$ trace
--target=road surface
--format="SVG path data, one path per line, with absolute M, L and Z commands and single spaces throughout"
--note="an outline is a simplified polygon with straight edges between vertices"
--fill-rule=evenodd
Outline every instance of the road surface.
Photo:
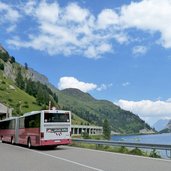
M 143 157 L 120 154 L 108 152 L 104 152 L 93 150 L 84 149 L 66 146 L 61 146 L 56 149 L 52 150 L 44 150 L 28 149 L 24 147 L 2 143 L 0 143 L 0 171 L 171 171 L 171 160 L 166 160 L 147 158 Z

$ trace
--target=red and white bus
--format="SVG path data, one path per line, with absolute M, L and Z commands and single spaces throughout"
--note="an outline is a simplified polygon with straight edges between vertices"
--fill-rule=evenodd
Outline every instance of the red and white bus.
M 11 131 L 11 128 L 7 126 L 3 128 L 0 127 L 0 136 L 3 142 L 4 141 L 11 142 L 11 143 L 27 145 L 30 149 L 33 146 L 51 146 L 66 145 L 71 143 L 71 112 L 69 111 L 57 110 L 44 110 L 40 111 L 36 111 L 24 114 L 23 116 L 15 118 L 15 122 L 14 127 Z M 6 125 L 6 120 L 2 121 L 0 121 L 2 125 Z M 4 138 L 7 137 L 9 138 Z

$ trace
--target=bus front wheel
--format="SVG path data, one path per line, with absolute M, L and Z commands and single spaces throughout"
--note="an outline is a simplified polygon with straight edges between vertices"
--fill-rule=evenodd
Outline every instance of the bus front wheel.
M 32 148 L 31 139 L 29 138 L 28 137 L 27 146 L 30 150 Z

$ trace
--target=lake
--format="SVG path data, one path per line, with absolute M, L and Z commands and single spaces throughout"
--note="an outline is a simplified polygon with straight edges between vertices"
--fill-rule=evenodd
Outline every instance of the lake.
M 116 135 L 111 137 L 111 140 L 114 141 L 133 142 L 136 143 L 142 143 L 159 144 L 169 144 L 170 146 L 171 142 L 171 133 L 166 133 L 164 134 L 159 134 L 143 135 Z M 162 157 L 163 158 L 167 158 L 166 153 L 167 152 L 163 151 L 158 150 L 158 151 Z

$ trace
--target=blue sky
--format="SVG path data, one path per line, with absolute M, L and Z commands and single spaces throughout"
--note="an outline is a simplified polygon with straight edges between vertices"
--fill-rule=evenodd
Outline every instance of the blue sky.
M 26 1 L 22 0 L 10 1 L 0 0 L 0 42 L 19 63 L 23 64 L 27 62 L 28 66 L 47 76 L 50 82 L 60 89 L 74 87 L 90 94 L 99 99 L 106 99 L 111 101 L 125 109 L 132 111 L 151 124 L 157 120 L 163 118 L 171 118 L 171 96 L 170 92 L 171 82 L 171 16 L 171 0 L 139 0 L 135 1 L 127 0 L 110 0 L 106 1 L 92 0 L 71 1 L 63 0 Z

